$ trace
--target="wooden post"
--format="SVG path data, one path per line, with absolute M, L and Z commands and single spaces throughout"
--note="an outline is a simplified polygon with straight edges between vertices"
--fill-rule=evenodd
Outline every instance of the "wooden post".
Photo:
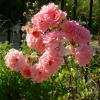
M 89 21 L 88 25 L 91 30 L 92 24 L 92 19 L 93 7 L 93 0 L 90 0 L 90 4 L 89 17 Z
M 76 19 L 76 15 L 77 7 L 77 0 L 74 0 L 74 4 L 73 13 L 73 19 L 75 20 Z
M 64 0 L 61 0 L 61 10 L 64 10 Z

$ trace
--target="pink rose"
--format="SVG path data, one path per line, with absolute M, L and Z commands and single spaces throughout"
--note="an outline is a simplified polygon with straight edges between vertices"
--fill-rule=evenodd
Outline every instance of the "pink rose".
M 19 51 L 14 49 L 10 49 L 6 56 L 5 57 L 5 62 L 7 66 L 11 69 L 16 71 L 20 71 L 20 70 L 26 63 L 26 57 L 24 57 L 24 56 L 21 51 L 20 53 Z
M 58 47 L 59 47 L 61 41 L 61 39 L 62 41 L 65 36 L 64 32 L 60 30 L 61 31 L 57 30 L 53 30 L 55 31 L 47 32 L 45 36 L 44 34 L 43 41 L 44 45 L 45 43 L 46 48 L 53 49 L 57 48 Z
M 73 21 L 66 21 L 64 24 L 64 32 L 66 33 L 66 37 L 67 39 L 75 41 L 75 42 L 80 44 L 83 43 L 88 43 L 91 39 L 90 31 L 88 30 L 84 27 L 80 25 L 78 24 L 80 23 L 76 23 L 78 22 L 71 20 Z
M 45 44 L 44 46 L 43 41 L 41 34 L 39 37 L 37 37 L 31 34 L 27 34 L 26 36 L 26 40 L 27 44 L 30 48 L 35 49 L 37 48 L 40 52 L 43 52 L 45 48 Z
M 58 6 L 57 7 L 54 3 L 50 3 L 47 5 L 43 6 L 39 12 L 35 15 L 32 17 L 32 22 L 35 28 L 42 32 L 45 32 L 49 27 L 53 27 L 59 25 L 62 21 L 63 20 L 66 18 L 66 14 L 59 9 Z
M 31 78 L 33 82 L 35 82 L 39 83 L 43 81 L 48 79 L 50 76 L 49 72 L 42 67 L 40 67 L 42 66 L 38 64 L 34 66 L 31 68 Z
M 76 48 L 75 53 L 74 51 L 76 61 L 82 66 L 83 66 L 90 63 L 91 60 L 93 55 L 93 48 L 91 46 L 84 44 L 82 44 L 80 48 Z

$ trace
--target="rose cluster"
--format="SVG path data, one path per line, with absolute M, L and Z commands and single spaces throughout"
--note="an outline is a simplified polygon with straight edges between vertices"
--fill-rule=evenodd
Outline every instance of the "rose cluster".
M 89 30 L 82 26 L 77 22 L 73 20 L 72 21 L 67 19 L 66 16 L 67 14 L 61 10 L 60 10 L 58 6 L 53 3 L 49 3 L 49 4 L 42 7 L 40 11 L 31 18 L 31 22 L 27 23 L 27 25 L 23 26 L 22 29 L 24 31 L 27 33 L 26 36 L 26 42 L 28 46 L 34 50 L 34 49 L 39 51 L 41 54 L 40 58 L 39 58 L 37 63 L 33 65 L 33 64 L 28 61 L 28 57 L 24 56 L 20 51 L 13 49 L 9 50 L 9 51 L 5 57 L 5 62 L 7 66 L 11 69 L 19 72 L 24 76 L 32 79 L 33 82 L 42 82 L 43 80 L 47 80 L 51 75 L 59 70 L 64 63 L 64 56 L 71 55 L 72 55 L 75 57 L 75 61 L 81 66 L 86 66 L 84 65 L 89 64 L 92 58 L 93 52 L 93 50 L 89 43 L 91 39 L 91 35 Z

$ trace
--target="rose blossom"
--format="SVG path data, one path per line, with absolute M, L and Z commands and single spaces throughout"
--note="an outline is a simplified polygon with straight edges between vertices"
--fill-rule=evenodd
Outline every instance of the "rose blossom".
M 83 44 L 79 47 L 81 48 L 76 48 L 74 54 L 75 54 L 75 58 L 78 63 L 82 66 L 83 66 L 90 63 L 91 60 L 93 55 L 93 48 L 91 46 L 84 44 Z
M 39 64 L 41 64 L 41 66 L 42 66 L 50 72 L 51 74 L 58 71 L 60 67 L 60 66 L 64 64 L 64 59 L 63 59 L 61 51 L 53 50 L 54 51 L 49 51 L 47 50 L 39 59 Z
M 27 44 L 29 47 L 34 49 L 37 41 L 37 38 L 35 37 L 31 34 L 27 34 L 26 36 L 26 40 Z
M 44 43 L 43 45 L 43 40 L 41 36 L 37 37 L 35 37 L 35 36 L 31 34 L 27 34 L 26 37 L 26 41 L 28 46 L 33 49 L 37 48 L 40 52 L 43 52 L 45 48 Z
M 31 64 L 28 64 L 27 59 L 22 53 L 22 52 L 17 51 L 19 50 L 14 49 L 10 49 L 6 56 L 5 57 L 5 62 L 8 67 L 13 70 L 16 71 L 20 72 L 23 76 L 29 78 L 30 76 L 30 70 Z
M 20 72 L 24 77 L 29 78 L 30 78 L 31 74 L 31 71 L 30 70 L 32 65 L 27 63 L 22 67 L 21 66 Z
M 66 33 L 66 37 L 67 39 L 75 41 L 75 42 L 80 44 L 83 43 L 87 43 L 91 40 L 91 36 L 89 30 L 88 30 L 84 27 L 80 25 L 78 24 L 80 23 L 76 23 L 78 22 L 71 20 L 73 21 L 68 21 L 64 22 L 63 26 L 64 24 L 64 32 Z
M 37 28 L 39 31 L 44 32 L 50 27 L 59 25 L 62 21 L 63 20 L 64 20 L 66 16 L 64 12 L 61 11 L 58 7 L 58 6 L 53 3 L 49 3 L 48 5 L 43 6 L 39 12 L 35 15 L 32 17 L 32 22 L 35 28 Z
M 39 62 L 32 67 L 31 70 L 31 75 L 33 82 L 40 82 L 48 79 L 53 73 L 58 71 L 60 68 L 60 67 L 63 63 L 63 57 L 59 56 L 59 54 L 55 53 L 57 54 L 54 53 L 53 55 L 53 51 L 48 51 L 44 52 L 44 54 L 39 58 Z
M 54 48 L 59 47 L 61 41 L 65 36 L 64 32 L 60 30 L 53 30 L 55 31 L 47 32 L 46 34 L 43 38 L 43 43 L 45 44 L 46 48 L 52 49 L 56 49 Z
M 31 77 L 33 82 L 35 82 L 39 83 L 43 81 L 48 79 L 50 77 L 50 73 L 42 67 L 40 66 L 42 65 L 36 64 L 38 65 L 34 65 L 31 69 Z
M 18 50 L 12 48 L 12 50 L 11 48 L 5 57 L 5 62 L 7 66 L 13 70 L 17 71 L 21 70 L 19 69 L 24 66 L 26 62 L 26 59 L 22 53 L 23 52 L 19 52 Z

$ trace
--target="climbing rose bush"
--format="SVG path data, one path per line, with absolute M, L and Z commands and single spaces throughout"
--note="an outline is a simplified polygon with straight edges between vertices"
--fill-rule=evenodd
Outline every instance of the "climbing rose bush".
M 27 45 L 34 51 L 35 50 L 39 51 L 41 56 L 38 59 L 37 63 L 33 64 L 32 61 L 29 60 L 27 56 L 22 54 L 22 52 L 14 49 L 9 50 L 9 51 L 5 57 L 5 62 L 8 67 L 13 70 L 21 73 L 24 77 L 29 78 L 34 82 L 36 82 L 38 83 L 48 79 L 52 74 L 58 71 L 61 67 L 61 66 L 65 64 L 64 61 L 64 56 L 71 55 L 73 55 L 75 59 L 76 63 L 77 63 L 81 66 L 86 66 L 86 64 L 90 64 L 92 58 L 93 52 L 93 50 L 89 43 L 91 39 L 91 35 L 89 30 L 82 26 L 77 22 L 73 20 L 68 20 L 66 17 L 67 14 L 61 10 L 60 10 L 58 6 L 53 3 L 49 3 L 49 4 L 42 7 L 40 11 L 36 14 L 32 16 L 31 21 L 32 22 L 28 22 L 24 27 L 23 25 L 22 30 L 26 32 L 26 41 Z M 30 58 L 34 61 L 34 59 L 35 57 Z

